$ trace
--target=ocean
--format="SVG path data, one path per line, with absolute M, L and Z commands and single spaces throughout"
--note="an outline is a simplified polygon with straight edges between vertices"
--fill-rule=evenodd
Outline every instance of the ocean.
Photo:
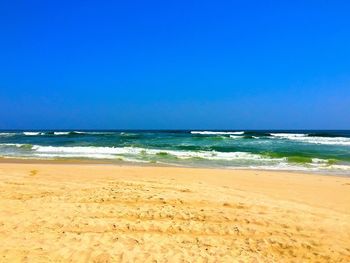
M 224 131 L 176 130 L 162 131 L 118 130 L 96 131 L 90 130 L 66 131 L 6 131 L 2 130 L 0 134 L 0 157 L 5 158 L 46 159 L 95 159 L 118 163 L 146 163 L 188 167 L 204 167 L 238 169 L 254 169 L 304 171 L 346 175 L 350 175 L 350 131 L 324 131 L 320 130 L 294 131 L 261 130 L 257 131 L 247 130 Z

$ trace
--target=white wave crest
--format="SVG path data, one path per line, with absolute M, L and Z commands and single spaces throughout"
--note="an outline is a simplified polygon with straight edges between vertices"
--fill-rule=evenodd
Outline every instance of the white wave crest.
M 33 136 L 40 135 L 43 133 L 39 132 L 23 132 L 24 135 L 29 136 Z
M 99 134 L 96 132 L 90 132 L 74 131 L 56 131 L 52 134 L 57 135 L 63 135 L 78 134 L 85 134 L 89 133 L 94 134 Z
M 307 137 L 303 138 L 300 138 L 299 140 L 304 142 L 316 144 L 331 145 L 335 145 L 350 146 L 350 138 L 344 137 Z
M 54 132 L 54 135 L 67 135 L 71 132 Z
M 25 144 L 10 143 L 2 143 L 1 145 L 0 143 L 0 148 L 2 146 L 6 146 L 4 147 L 8 146 L 21 147 L 25 145 Z
M 121 155 L 134 156 L 147 154 L 146 155 L 168 154 L 176 157 L 180 159 L 200 158 L 204 159 L 213 160 L 224 160 L 228 161 L 233 160 L 258 160 L 262 161 L 279 160 L 266 157 L 256 154 L 245 152 L 228 152 L 206 151 L 184 151 L 156 149 L 150 149 L 135 147 L 92 147 L 86 146 L 72 147 L 68 147 L 40 146 L 36 145 L 31 148 L 38 153 L 42 153 L 67 154 L 71 155 L 73 154 L 77 154 L 77 156 L 84 155 L 90 156 L 92 158 L 98 158 L 100 154 L 114 155 L 116 156 Z
M 285 138 L 286 139 L 303 142 L 306 143 L 318 144 L 327 145 L 335 145 L 350 146 L 350 138 L 344 137 L 325 137 L 309 136 L 306 134 L 300 134 L 280 133 L 272 133 L 271 135 L 275 137 Z
M 305 137 L 308 135 L 306 134 L 301 134 L 285 133 L 271 133 L 271 136 L 286 138 L 290 138 L 290 139 L 294 138 L 298 138 Z
M 75 154 L 73 153 L 80 154 L 122 154 L 131 153 L 131 150 L 127 150 L 130 149 L 128 148 L 133 149 L 132 147 L 98 147 L 82 146 L 72 147 L 66 146 L 68 147 L 62 146 L 57 147 L 51 146 L 40 146 L 36 145 L 32 147 L 35 151 L 45 153 L 66 153 Z
M 97 132 L 90 132 L 74 131 L 56 131 L 52 133 L 55 135 L 68 135 L 72 133 L 79 134 L 91 133 L 92 134 L 100 134 Z M 23 132 L 24 135 L 29 136 L 33 136 L 49 134 L 50 133 L 44 132 Z
M 244 131 L 231 132 L 217 131 L 191 131 L 191 134 L 195 134 L 208 135 L 243 135 L 244 133 Z
M 55 130 L 54 135 L 62 135 L 79 134 L 85 134 L 98 135 L 109 134 L 113 134 L 113 132 L 99 132 L 95 131 L 97 132 L 89 131 L 56 131 Z
M 242 136 L 232 135 L 228 136 L 233 139 L 238 139 L 242 138 Z

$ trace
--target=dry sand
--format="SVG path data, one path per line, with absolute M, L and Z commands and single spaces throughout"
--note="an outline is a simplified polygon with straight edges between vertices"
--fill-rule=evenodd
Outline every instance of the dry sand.
M 350 178 L 332 176 L 310 175 L 294 173 L 153 167 L 138 167 L 78 164 L 0 163 L 0 262 L 350 262 Z

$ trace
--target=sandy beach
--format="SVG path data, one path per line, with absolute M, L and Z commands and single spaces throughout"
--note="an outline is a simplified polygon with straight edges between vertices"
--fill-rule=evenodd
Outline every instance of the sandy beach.
M 0 262 L 350 262 L 350 178 L 324 175 L 245 170 L 193 169 L 185 168 L 126 166 L 95 164 L 7 163 L 2 162 L 0 168 Z

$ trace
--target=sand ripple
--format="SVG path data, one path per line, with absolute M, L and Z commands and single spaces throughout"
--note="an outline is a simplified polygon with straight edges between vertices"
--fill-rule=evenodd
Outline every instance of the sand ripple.
M 0 262 L 7 262 L 350 262 L 350 222 L 348 214 L 335 212 L 331 214 L 325 209 L 321 209 L 285 200 L 279 200 L 256 193 L 249 193 L 229 187 L 216 186 L 205 182 L 186 182 L 165 177 L 151 178 L 137 176 L 139 170 L 128 172 L 133 175 L 128 178 L 111 175 L 81 179 L 63 175 L 49 177 L 54 172 L 39 168 L 34 174 L 31 169 L 24 168 L 19 171 L 9 170 L 1 171 L 0 188 Z

